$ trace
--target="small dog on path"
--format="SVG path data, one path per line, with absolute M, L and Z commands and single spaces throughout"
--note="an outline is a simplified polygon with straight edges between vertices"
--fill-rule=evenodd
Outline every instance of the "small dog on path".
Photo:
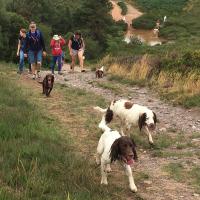
M 50 94 L 53 88 L 54 80 L 54 76 L 51 74 L 47 74 L 41 83 L 42 83 L 43 93 L 44 94 L 48 97 Z
M 96 78 L 103 78 L 104 74 L 104 66 L 100 67 L 102 68 L 96 70 L 95 75 L 96 73 Z

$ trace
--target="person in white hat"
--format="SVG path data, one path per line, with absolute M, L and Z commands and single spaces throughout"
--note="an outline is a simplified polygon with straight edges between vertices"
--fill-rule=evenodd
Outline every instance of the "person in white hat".
M 52 74 L 54 74 L 54 70 L 56 63 L 57 61 L 58 63 L 58 74 L 63 74 L 61 73 L 62 61 L 62 45 L 63 47 L 66 43 L 65 40 L 61 36 L 55 35 L 54 35 L 51 41 L 50 46 L 52 49 L 52 57 L 53 55 L 51 67 Z

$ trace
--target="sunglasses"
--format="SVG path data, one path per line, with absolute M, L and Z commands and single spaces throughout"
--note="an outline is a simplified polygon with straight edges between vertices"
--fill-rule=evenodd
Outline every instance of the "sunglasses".
M 35 26 L 31 26 L 30 28 L 35 29 L 36 27 Z

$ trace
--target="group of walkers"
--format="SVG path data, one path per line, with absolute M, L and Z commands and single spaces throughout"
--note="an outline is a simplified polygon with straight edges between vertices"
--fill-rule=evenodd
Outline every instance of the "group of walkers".
M 19 56 L 19 69 L 18 73 L 21 74 L 24 70 L 24 59 L 28 57 L 29 69 L 29 73 L 32 74 L 32 79 L 40 78 L 40 71 L 42 63 L 42 58 L 47 56 L 44 39 L 42 32 L 36 27 L 36 22 L 31 22 L 29 26 L 29 30 L 27 33 L 25 29 L 20 29 L 18 41 L 17 56 Z M 72 73 L 74 70 L 76 58 L 78 56 L 80 68 L 81 68 L 81 72 L 85 72 L 84 65 L 83 67 L 84 62 L 84 58 L 83 54 L 84 54 L 85 45 L 82 37 L 80 32 L 76 32 L 69 40 L 68 45 L 69 51 L 71 58 L 71 66 L 70 66 Z M 51 69 L 52 74 L 54 74 L 55 65 L 58 63 L 58 74 L 62 74 L 61 72 L 64 59 L 64 53 L 62 49 L 65 44 L 66 46 L 66 42 L 63 37 L 58 35 L 54 35 L 50 42 L 51 52 L 52 56 Z

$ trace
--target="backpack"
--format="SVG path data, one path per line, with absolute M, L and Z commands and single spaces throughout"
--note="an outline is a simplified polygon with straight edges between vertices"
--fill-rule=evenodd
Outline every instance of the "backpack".
M 31 38 L 36 42 L 38 43 L 40 41 L 41 33 L 37 28 L 36 31 L 36 37 L 35 38 L 31 36 L 31 32 L 29 30 L 28 35 L 29 39 L 31 39 Z
M 71 38 L 72 42 L 72 46 L 75 47 L 75 46 L 79 48 L 78 49 L 82 48 L 83 44 L 83 38 L 81 37 L 77 40 L 76 41 L 75 36 L 74 34 Z

